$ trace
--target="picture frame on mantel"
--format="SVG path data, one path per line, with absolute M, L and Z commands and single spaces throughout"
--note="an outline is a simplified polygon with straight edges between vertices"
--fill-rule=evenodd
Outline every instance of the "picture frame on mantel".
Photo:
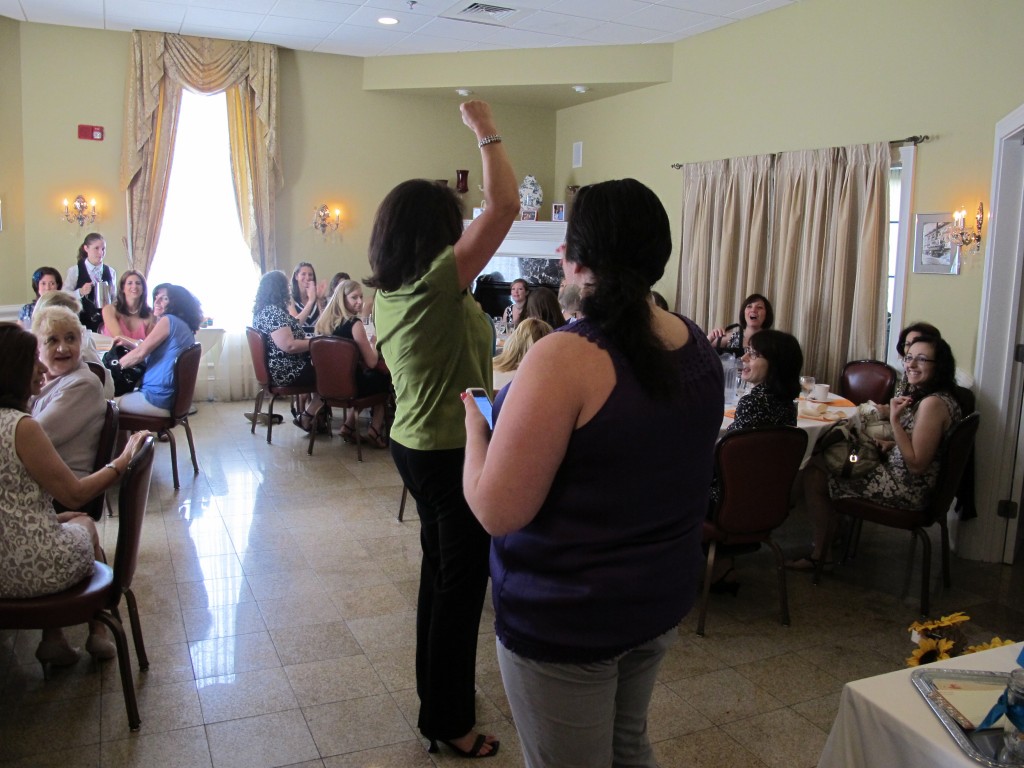
M 523 208 L 521 212 L 521 221 L 538 221 L 537 216 L 538 212 L 536 208 Z
M 918 214 L 915 218 L 915 233 L 913 273 L 948 275 L 958 275 L 960 270 L 959 248 L 948 241 L 946 236 L 953 224 L 951 213 L 939 213 L 937 214 Z
M 552 203 L 552 216 L 551 220 L 554 222 L 561 222 L 565 221 L 565 203 Z

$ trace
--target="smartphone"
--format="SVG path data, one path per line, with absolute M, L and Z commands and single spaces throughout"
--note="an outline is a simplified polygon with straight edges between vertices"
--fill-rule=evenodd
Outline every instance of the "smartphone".
M 494 426 L 491 400 L 486 390 L 482 388 L 469 388 L 467 391 L 474 399 L 479 409 L 484 416 L 492 430 Z

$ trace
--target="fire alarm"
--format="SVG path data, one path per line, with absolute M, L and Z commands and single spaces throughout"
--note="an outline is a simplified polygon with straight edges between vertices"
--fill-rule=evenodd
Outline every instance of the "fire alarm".
M 104 128 L 101 126 L 79 124 L 78 127 L 78 139 L 101 141 L 104 139 Z

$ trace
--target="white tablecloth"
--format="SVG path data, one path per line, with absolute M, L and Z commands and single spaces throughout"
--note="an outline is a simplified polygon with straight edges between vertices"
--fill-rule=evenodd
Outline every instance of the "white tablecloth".
M 914 667 L 849 683 L 842 690 L 839 710 L 817 768 L 881 768 L 885 766 L 926 766 L 930 768 L 977 768 L 978 764 L 969 758 L 960 748 L 910 680 Z M 1008 671 L 1014 668 L 1024 642 L 932 664 L 933 668 L 992 671 Z M 908 642 L 908 657 L 912 648 Z
M 808 442 L 804 457 L 801 463 L 802 469 L 810 459 L 816 442 L 823 432 L 836 422 L 805 418 L 798 418 L 797 426 L 808 433 Z M 829 405 L 828 410 L 833 413 L 841 414 L 842 418 L 855 419 L 857 412 L 856 406 L 844 407 Z M 725 434 L 727 427 L 733 423 L 733 418 L 724 415 L 720 431 L 720 437 Z M 834 402 L 842 398 L 830 393 L 829 401 Z M 726 412 L 733 412 L 736 405 L 726 404 Z

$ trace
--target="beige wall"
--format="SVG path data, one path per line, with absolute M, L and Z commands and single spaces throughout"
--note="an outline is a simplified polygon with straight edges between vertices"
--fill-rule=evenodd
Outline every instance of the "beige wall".
M 987 210 L 995 123 L 1024 101 L 1024 47 L 1019 42 L 1024 23 L 1024 3 L 1013 0 L 808 0 L 678 43 L 673 82 L 559 112 L 555 175 L 558 186 L 632 175 L 650 185 L 665 203 L 678 235 L 682 177 L 670 164 L 769 152 L 897 139 L 912 134 L 930 134 L 935 139 L 919 147 L 914 213 L 948 212 L 963 203 L 972 212 L 981 199 Z M 960 276 L 909 275 L 906 318 L 933 320 L 949 338 L 962 368 L 973 368 L 983 269 L 975 262 Z M 669 296 L 676 296 L 677 256 L 660 286 Z M 584 168 L 571 170 L 571 144 L 584 141 Z
M 27 283 L 21 279 L 25 249 L 23 152 L 20 108 L 22 99 L 20 56 L 20 42 L 17 23 L 0 16 L 0 192 L 0 211 L 4 227 L 0 234 L 0 267 L 10 279 L 0 280 L 0 304 L 23 303 L 29 299 L 25 294 Z

